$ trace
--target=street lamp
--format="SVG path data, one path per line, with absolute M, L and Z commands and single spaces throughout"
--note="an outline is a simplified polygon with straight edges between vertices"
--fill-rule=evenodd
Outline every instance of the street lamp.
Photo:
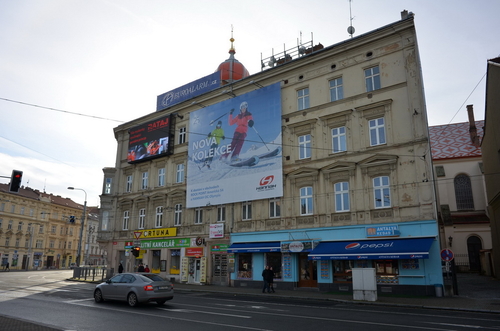
M 85 194 L 85 198 L 83 212 L 82 216 L 80 232 L 78 245 L 78 249 L 77 254 L 76 263 L 79 268 L 80 264 L 81 254 L 82 242 L 84 225 L 86 217 L 86 216 L 87 194 L 85 190 L 80 188 L 70 187 L 67 188 L 70 190 L 80 190 L 84 192 Z

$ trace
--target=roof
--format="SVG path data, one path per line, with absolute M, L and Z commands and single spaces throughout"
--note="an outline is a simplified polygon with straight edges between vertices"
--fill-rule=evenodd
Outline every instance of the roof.
M 481 157 L 482 155 L 480 147 L 476 147 L 472 144 L 469 130 L 470 128 L 469 122 L 464 122 L 445 125 L 433 126 L 429 127 L 429 130 L 432 158 L 434 160 L 471 157 Z M 478 137 L 482 140 L 483 134 L 484 120 L 476 121 L 475 122 Z

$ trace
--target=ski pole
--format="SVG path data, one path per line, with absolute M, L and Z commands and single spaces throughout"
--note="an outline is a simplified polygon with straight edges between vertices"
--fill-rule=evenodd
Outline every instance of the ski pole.
M 219 117 L 215 119 L 210 122 L 210 126 L 212 126 L 214 122 L 218 121 L 218 120 L 228 114 L 229 113 L 225 113 Z
M 255 126 L 252 126 L 252 127 L 259 137 L 267 149 L 269 152 L 270 150 L 269 148 L 262 138 L 256 129 Z

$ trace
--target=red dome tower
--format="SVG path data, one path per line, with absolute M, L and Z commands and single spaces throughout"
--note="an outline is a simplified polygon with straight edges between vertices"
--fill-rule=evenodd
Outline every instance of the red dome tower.
M 233 45 L 234 39 L 231 35 L 231 47 L 229 51 L 230 57 L 219 65 L 216 71 L 219 71 L 221 75 L 221 85 L 225 85 L 241 79 L 249 76 L 250 75 L 248 71 L 243 64 L 242 64 L 234 57 L 235 51 Z

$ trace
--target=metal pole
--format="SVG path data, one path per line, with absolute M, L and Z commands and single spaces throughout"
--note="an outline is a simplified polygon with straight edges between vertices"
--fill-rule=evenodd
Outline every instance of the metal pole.
M 80 188 L 68 187 L 68 189 L 73 190 L 80 190 L 84 192 L 85 194 L 85 198 L 82 216 L 81 221 L 81 226 L 80 230 L 78 246 L 76 262 L 77 266 L 80 267 L 80 263 L 82 246 L 83 232 L 86 216 L 87 196 L 87 195 L 86 191 Z

